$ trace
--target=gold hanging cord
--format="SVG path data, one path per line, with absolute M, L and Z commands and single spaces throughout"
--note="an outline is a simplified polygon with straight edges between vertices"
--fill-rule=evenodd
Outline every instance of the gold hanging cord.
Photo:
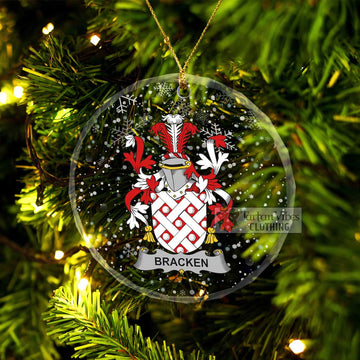
M 183 66 L 181 64 L 171 44 L 169 36 L 165 32 L 160 23 L 151 5 L 149 0 L 145 0 L 148 7 L 162 35 L 164 39 L 164 41 L 168 46 L 178 66 L 179 70 L 179 84 L 181 89 L 186 89 L 187 87 L 185 73 L 190 61 L 195 53 L 207 30 L 214 18 L 216 13 L 220 6 L 223 0 L 218 0 L 217 4 L 213 11 L 213 12 L 208 21 L 198 40 Z

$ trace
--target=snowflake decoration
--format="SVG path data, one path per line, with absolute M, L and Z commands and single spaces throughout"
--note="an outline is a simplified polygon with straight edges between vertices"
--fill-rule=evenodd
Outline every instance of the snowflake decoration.
M 128 257 L 128 258 L 132 256 L 136 256 L 137 254 L 137 253 L 136 249 L 132 247 L 129 243 L 126 243 L 123 249 L 123 252 L 124 256 Z
M 171 84 L 164 82 L 162 83 L 156 83 L 154 87 L 154 89 L 158 91 L 158 94 L 162 97 L 169 97 L 172 95 L 173 89 L 171 85 Z
M 209 112 L 205 110 L 201 110 L 197 112 L 195 116 L 196 116 L 196 121 L 202 124 L 206 123 L 208 121 L 209 117 Z
M 124 144 L 125 138 L 126 134 L 127 136 L 131 130 L 132 126 L 132 124 L 131 120 L 127 119 L 126 119 L 124 123 L 121 127 L 115 127 L 112 131 L 112 139 L 114 143 L 114 144 L 119 143 L 121 143 L 123 146 Z
M 229 130 L 225 130 L 221 129 L 219 125 L 215 123 L 213 123 L 211 128 L 209 129 L 202 128 L 201 130 L 201 134 L 202 134 L 204 138 L 203 143 L 206 144 L 207 139 L 214 136 L 221 135 L 225 136 L 225 140 L 227 147 L 227 149 L 231 150 L 235 150 L 235 146 L 231 143 L 229 139 L 233 137 L 233 132 Z
M 118 100 L 118 104 L 116 108 L 116 112 L 122 114 L 126 113 L 129 105 L 134 106 L 135 106 L 137 102 L 137 98 L 132 95 L 127 95 L 123 96 L 120 96 Z
M 172 100 L 169 104 L 169 109 L 173 109 L 171 111 L 174 113 L 178 114 L 188 119 L 190 115 L 191 111 L 191 107 L 189 103 L 186 101 L 181 100 L 177 101 L 176 102 Z
M 247 121 L 250 126 L 251 129 L 259 129 L 260 127 L 255 116 L 252 111 L 247 111 L 246 118 Z

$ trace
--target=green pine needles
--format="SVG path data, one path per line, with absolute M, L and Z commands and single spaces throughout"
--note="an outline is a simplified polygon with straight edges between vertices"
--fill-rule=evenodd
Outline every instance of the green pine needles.
M 50 307 L 44 318 L 50 330 L 48 334 L 57 339 L 62 343 L 73 346 L 75 351 L 74 358 L 121 360 L 129 359 L 134 360 L 215 360 L 215 356 L 206 356 L 195 350 L 187 356 L 181 351 L 176 350 L 174 345 L 170 346 L 164 341 L 160 343 L 143 336 L 141 329 L 138 325 L 130 325 L 127 315 L 127 311 L 110 310 L 109 304 L 101 300 L 99 291 L 92 292 L 89 288 L 80 292 L 74 287 L 67 286 L 58 288 L 50 301 Z

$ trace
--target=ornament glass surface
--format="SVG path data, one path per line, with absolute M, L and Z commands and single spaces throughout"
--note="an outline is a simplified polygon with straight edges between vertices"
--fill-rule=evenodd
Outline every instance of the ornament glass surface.
M 208 78 L 187 75 L 188 90 L 185 96 L 178 89 L 178 73 L 137 82 L 115 95 L 100 107 L 84 127 L 72 157 L 69 192 L 76 224 L 94 258 L 119 281 L 151 297 L 180 302 L 193 302 L 205 299 L 216 299 L 239 289 L 255 279 L 277 255 L 290 228 L 276 229 L 280 213 L 291 218 L 295 186 L 288 152 L 269 118 L 242 94 Z M 275 209 L 273 214 L 259 219 L 257 209 Z

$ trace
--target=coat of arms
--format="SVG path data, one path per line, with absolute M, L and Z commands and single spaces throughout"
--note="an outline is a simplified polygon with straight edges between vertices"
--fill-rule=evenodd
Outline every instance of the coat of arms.
M 163 115 L 163 122 L 156 123 L 150 131 L 153 136 L 158 137 L 165 147 L 167 152 L 163 155 L 159 164 L 159 171 L 150 175 L 146 174 L 145 170 L 154 170 L 155 162 L 151 155 L 143 158 L 144 150 L 144 142 L 141 137 L 130 135 L 126 135 L 126 147 L 135 147 L 136 153 L 132 151 L 124 154 L 126 161 L 130 162 L 138 176 L 132 188 L 125 198 L 126 207 L 130 213 L 130 217 L 127 222 L 131 229 L 140 228 L 140 223 L 144 224 L 146 233 L 144 237 L 144 241 L 153 242 L 157 241 L 163 249 L 157 249 L 155 254 L 147 254 L 147 248 L 143 249 L 135 266 L 141 270 L 151 270 L 155 268 L 161 268 L 166 271 L 177 270 L 187 270 L 197 272 L 203 270 L 213 272 L 223 273 L 230 270 L 220 249 L 214 251 L 215 256 L 211 256 L 205 251 L 198 251 L 202 245 L 211 244 L 218 241 L 215 235 L 214 224 L 219 224 L 222 230 L 231 231 L 233 224 L 228 217 L 232 207 L 232 200 L 230 196 L 222 187 L 216 176 L 219 172 L 224 162 L 228 161 L 228 153 L 224 152 L 227 147 L 227 140 L 225 135 L 210 136 L 206 141 L 207 156 L 203 154 L 199 154 L 200 159 L 195 163 L 203 170 L 209 169 L 210 173 L 206 175 L 200 175 L 196 170 L 191 158 L 185 153 L 187 142 L 200 131 L 192 122 L 185 122 L 183 115 Z

